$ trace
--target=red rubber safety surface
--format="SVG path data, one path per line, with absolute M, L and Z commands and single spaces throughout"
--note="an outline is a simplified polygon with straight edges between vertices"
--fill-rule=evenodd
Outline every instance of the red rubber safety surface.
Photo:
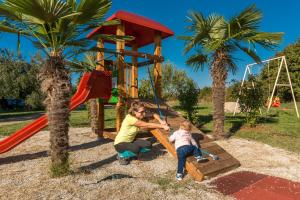
M 211 183 L 217 190 L 224 194 L 233 196 L 237 199 L 244 200 L 259 200 L 257 199 L 266 200 L 300 200 L 300 183 L 291 181 L 281 178 L 245 171 L 240 171 L 242 172 L 233 173 L 223 177 L 218 178 Z

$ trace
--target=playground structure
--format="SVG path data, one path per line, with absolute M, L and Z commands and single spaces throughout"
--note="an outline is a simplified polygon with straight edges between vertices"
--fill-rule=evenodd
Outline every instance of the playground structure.
M 168 107 L 161 99 L 161 85 L 162 73 L 161 64 L 164 59 L 162 55 L 162 39 L 175 35 L 171 30 L 157 22 L 135 14 L 123 11 L 118 11 L 106 20 L 120 19 L 120 24 L 118 25 L 99 27 L 86 36 L 92 39 L 97 37 L 97 34 L 108 34 L 120 36 L 133 36 L 135 39 L 131 41 L 119 40 L 116 41 L 116 50 L 111 50 L 104 48 L 105 42 L 115 43 L 109 40 L 105 41 L 101 39 L 97 41 L 97 48 L 99 51 L 97 54 L 97 65 L 96 70 L 91 73 L 86 73 L 83 77 L 80 83 L 77 91 L 71 101 L 70 109 L 74 109 L 81 104 L 90 99 L 95 98 L 102 98 L 98 103 L 98 117 L 100 126 L 97 133 L 98 137 L 107 137 L 113 139 L 118 131 L 125 116 L 125 108 L 132 100 L 144 102 L 147 108 L 155 112 L 160 108 L 160 115 L 165 117 L 165 119 L 173 129 L 178 129 L 180 122 L 185 119 Z M 186 165 L 186 169 L 196 181 L 201 181 L 207 177 L 211 177 L 238 167 L 240 163 L 223 149 L 193 126 L 192 133 L 196 140 L 200 142 L 203 150 L 212 154 L 216 155 L 219 159 L 208 158 L 208 161 L 204 163 L 197 163 L 193 157 L 187 158 Z M 47 126 L 47 116 L 42 116 L 34 122 L 1 141 L 0 144 L 0 153 L 3 153 L 13 148 L 36 133 L 40 130 Z M 107 65 L 117 65 L 117 78 L 118 100 L 116 104 L 116 129 L 108 131 L 104 129 L 104 107 L 111 95 L 112 83 L 111 76 L 112 72 L 107 70 Z M 154 73 L 153 88 L 157 98 L 155 103 L 151 100 L 138 100 L 138 68 L 146 65 L 154 64 Z M 164 147 L 174 156 L 176 156 L 176 151 L 174 145 L 169 142 L 169 133 L 163 130 L 155 129 L 150 131 Z M 138 48 L 151 44 L 154 43 L 154 54 L 151 54 L 138 52 Z M 116 56 L 116 61 L 105 59 L 104 54 L 107 53 Z M 127 63 L 125 56 L 131 56 L 131 63 Z M 142 62 L 138 62 L 138 58 L 148 59 Z M 132 47 L 132 50 L 125 50 L 126 46 Z
M 290 87 L 294 104 L 296 114 L 299 119 L 299 114 L 297 105 L 292 85 L 292 83 L 289 72 L 285 56 L 279 56 L 281 57 L 277 57 L 261 61 L 262 64 L 267 64 L 268 70 L 268 75 L 269 77 L 269 73 L 270 61 L 278 60 L 279 66 L 278 64 L 278 69 L 276 78 L 273 87 L 271 95 L 270 96 L 271 84 L 269 81 L 269 92 L 268 94 L 270 95 L 266 103 L 267 107 L 267 112 L 269 112 L 271 106 L 275 107 L 279 107 L 281 103 L 279 97 L 274 97 L 275 92 L 277 87 L 279 86 L 283 86 Z M 247 65 L 246 64 L 244 75 L 242 81 L 241 86 L 242 88 L 247 77 L 247 74 L 252 75 L 252 68 L 259 64 L 260 63 L 252 63 Z M 287 74 L 288 79 L 288 83 L 278 83 L 278 81 L 283 67 L 283 65 L 285 69 Z M 236 102 L 233 114 L 235 116 L 238 105 L 239 99 L 237 99 Z M 255 85 L 252 81 L 252 86 L 254 89 Z

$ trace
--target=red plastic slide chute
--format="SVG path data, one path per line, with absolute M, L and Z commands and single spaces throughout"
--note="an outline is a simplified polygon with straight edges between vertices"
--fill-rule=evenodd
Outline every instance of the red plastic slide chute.
M 93 98 L 98 98 L 109 99 L 111 95 L 112 84 L 111 77 L 111 72 L 97 71 L 92 71 L 94 72 L 84 74 L 79 84 L 78 88 L 76 92 L 72 98 L 70 104 L 70 110 L 74 109 L 86 101 Z M 8 137 L 4 138 L 0 143 L 0 154 L 8 151 L 32 136 L 48 125 L 47 115 L 43 115 L 36 120 L 31 123 Z

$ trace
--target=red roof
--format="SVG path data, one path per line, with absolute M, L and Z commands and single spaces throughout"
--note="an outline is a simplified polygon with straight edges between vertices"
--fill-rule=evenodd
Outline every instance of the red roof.
M 174 35 L 174 32 L 165 26 L 157 22 L 139 15 L 134 14 L 126 11 L 117 11 L 117 12 L 107 19 L 106 21 L 109 21 L 115 19 L 119 19 L 124 23 L 125 27 L 125 35 L 131 36 L 135 36 L 135 40 L 130 42 L 126 43 L 126 46 L 131 46 L 131 43 L 134 42 L 136 43 L 138 47 L 140 47 L 153 43 L 154 41 L 155 32 L 160 32 L 163 39 L 168 37 Z M 114 26 L 101 26 L 95 29 L 90 33 L 86 37 L 89 38 L 96 34 L 114 34 L 115 36 L 117 27 L 116 25 Z M 108 42 L 113 42 L 111 41 L 105 41 Z

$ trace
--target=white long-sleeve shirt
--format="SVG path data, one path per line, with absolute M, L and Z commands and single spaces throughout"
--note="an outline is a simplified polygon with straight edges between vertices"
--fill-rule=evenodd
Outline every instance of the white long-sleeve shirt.
M 191 135 L 192 134 L 188 131 L 184 131 L 186 130 L 179 129 L 172 134 L 169 139 L 170 142 L 174 142 L 175 140 L 175 148 L 177 149 L 182 146 L 187 145 L 191 145 L 198 146 L 196 142 Z

